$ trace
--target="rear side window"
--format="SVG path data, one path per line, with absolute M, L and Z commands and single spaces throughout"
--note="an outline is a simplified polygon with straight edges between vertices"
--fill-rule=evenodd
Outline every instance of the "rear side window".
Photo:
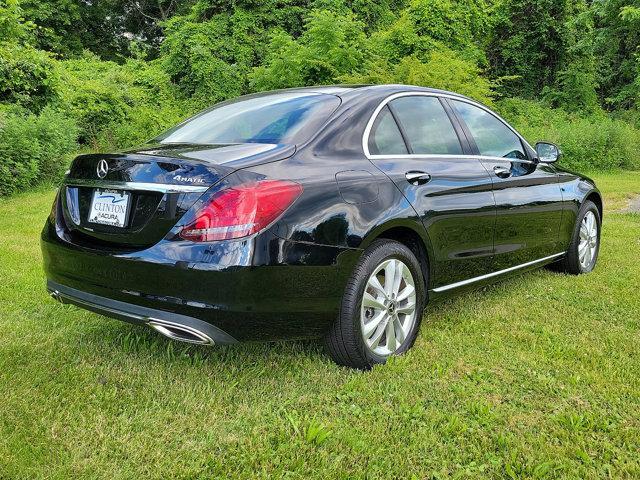
M 406 96 L 393 100 L 390 104 L 392 109 L 403 129 L 413 154 L 462 154 L 462 147 L 452 124 L 447 114 L 438 98 L 426 96 Z
M 457 112 L 466 124 L 473 137 L 481 155 L 508 158 L 527 159 L 522 143 L 517 135 L 501 121 L 493 115 L 482 109 L 467 103 L 454 100 L 452 102 Z
M 383 155 L 406 154 L 408 153 L 406 146 L 396 122 L 386 105 L 378 115 L 374 123 L 370 133 L 368 142 L 369 152 L 374 155 Z

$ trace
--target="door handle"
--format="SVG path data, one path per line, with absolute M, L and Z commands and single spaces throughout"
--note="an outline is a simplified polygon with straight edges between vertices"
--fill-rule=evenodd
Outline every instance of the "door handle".
M 507 178 L 511 176 L 511 171 L 509 168 L 501 166 L 496 166 L 493 168 L 495 175 L 501 178 Z
M 422 171 L 409 171 L 405 173 L 406 180 L 413 185 L 421 185 L 425 184 L 431 180 L 431 176 L 427 173 Z

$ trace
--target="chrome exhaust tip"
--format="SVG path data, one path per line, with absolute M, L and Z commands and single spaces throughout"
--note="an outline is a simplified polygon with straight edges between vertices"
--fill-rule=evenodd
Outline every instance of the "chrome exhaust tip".
M 188 326 L 154 318 L 150 318 L 147 323 L 152 328 L 162 335 L 171 339 L 192 344 L 205 345 L 214 345 L 215 343 L 211 337 L 205 333 L 195 328 Z
M 49 293 L 51 297 L 55 300 L 59 302 L 62 302 L 62 299 L 59 291 L 55 290 L 51 290 Z

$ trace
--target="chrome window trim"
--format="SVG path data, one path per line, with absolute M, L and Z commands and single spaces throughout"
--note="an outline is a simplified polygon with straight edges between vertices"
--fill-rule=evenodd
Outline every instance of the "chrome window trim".
M 362 139 L 362 147 L 365 155 L 369 160 L 379 159 L 402 158 L 471 158 L 489 160 L 516 161 L 528 163 L 537 163 L 530 160 L 478 155 L 427 154 L 381 155 L 376 155 L 370 154 L 368 143 L 371 130 L 376 119 L 381 110 L 390 102 L 394 99 L 409 96 L 423 96 L 439 98 L 446 98 L 459 101 L 464 102 L 477 107 L 485 111 L 496 118 L 512 131 L 524 144 L 532 150 L 534 150 L 528 142 L 507 122 L 500 116 L 483 105 L 470 99 L 453 95 L 431 92 L 417 92 L 405 91 L 392 94 L 381 101 L 372 114 L 365 128 Z
M 134 182 L 105 181 L 88 179 L 65 179 L 63 184 L 67 186 L 73 186 L 88 187 L 121 190 L 136 190 L 149 191 L 163 193 L 194 193 L 205 192 L 210 186 L 178 185 L 158 183 Z
M 565 252 L 561 252 L 549 256 L 512 267 L 498 271 L 472 278 L 447 285 L 435 288 L 432 291 L 437 293 L 446 291 L 480 281 L 504 274 L 513 271 L 540 263 L 565 255 Z
M 412 159 L 410 158 L 419 159 L 428 159 L 433 158 L 442 159 L 444 158 L 453 160 L 460 159 L 472 159 L 496 161 L 500 161 L 508 163 L 517 162 L 522 163 L 535 164 L 536 162 L 531 160 L 505 157 L 498 157 L 478 155 L 469 155 L 463 154 L 459 155 L 451 154 L 401 154 L 397 155 L 370 155 L 367 157 L 371 160 L 382 159 Z

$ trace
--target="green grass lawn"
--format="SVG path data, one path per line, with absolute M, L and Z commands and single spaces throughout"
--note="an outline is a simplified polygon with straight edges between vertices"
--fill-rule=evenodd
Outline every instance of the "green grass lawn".
M 540 270 L 428 308 L 416 345 L 409 353 L 365 374 L 335 366 L 315 342 L 240 345 L 232 347 L 202 348 L 175 343 L 146 330 L 54 302 L 46 295 L 37 238 L 54 196 L 50 190 L 20 195 L 0 202 L 0 478 L 213 478 L 217 477 L 360 478 L 640 478 L 640 215 L 615 213 L 632 193 L 640 193 L 640 174 L 627 172 L 592 176 L 600 183 L 607 205 L 600 261 L 594 273 L 576 278 Z

